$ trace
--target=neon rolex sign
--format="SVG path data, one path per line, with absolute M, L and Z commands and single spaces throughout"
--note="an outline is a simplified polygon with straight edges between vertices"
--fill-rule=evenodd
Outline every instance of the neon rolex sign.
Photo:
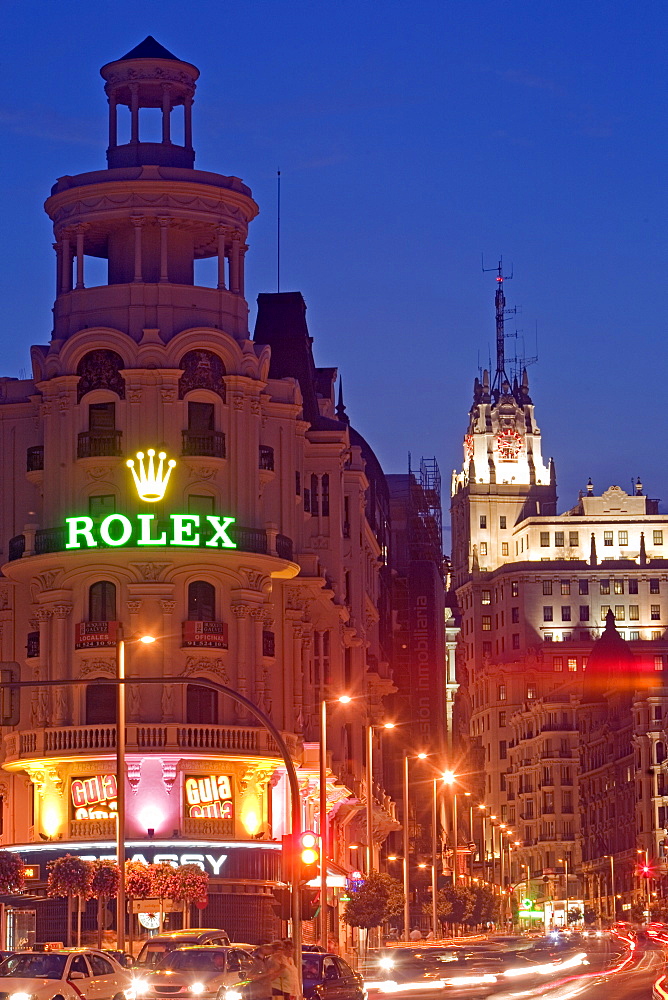
M 155 514 L 139 513 L 132 517 L 119 513 L 111 513 L 99 522 L 88 516 L 65 517 L 67 529 L 66 549 L 94 548 L 100 545 L 115 547 L 129 545 L 158 547 L 165 546 L 222 548 L 235 549 L 238 545 L 229 537 L 228 530 L 237 520 L 233 517 L 177 513 L 168 515 L 169 529 Z M 126 464 L 131 471 L 139 500 L 149 503 L 154 503 L 163 499 L 171 472 L 176 463 L 173 459 L 166 461 L 166 452 L 156 453 L 154 449 L 147 449 L 147 462 L 143 451 L 137 452 L 137 468 L 134 459 L 129 459 Z

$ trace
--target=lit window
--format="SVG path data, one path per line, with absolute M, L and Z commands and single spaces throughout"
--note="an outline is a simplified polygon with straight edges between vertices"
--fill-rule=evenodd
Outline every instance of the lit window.
M 620 546 L 624 547 L 628 545 L 628 531 L 618 531 L 618 542 Z
M 571 622 L 571 606 L 561 606 L 561 620 L 564 622 Z
M 506 684 L 499 684 L 497 693 L 498 697 L 497 700 L 502 701 L 506 700 Z
M 651 621 L 659 621 L 661 617 L 660 610 L 660 605 L 654 605 L 654 603 L 651 607 Z
M 527 700 L 535 700 L 537 695 L 536 686 L 534 685 L 527 685 L 527 691 L 526 696 Z
M 506 727 L 506 721 L 507 715 L 506 711 L 500 711 L 498 714 L 498 723 L 499 727 Z
M 547 642 L 552 642 L 554 639 L 554 633 L 552 632 L 545 632 L 544 635 L 544 640 L 547 644 Z
M 606 595 L 610 594 L 610 581 L 607 579 L 602 579 L 600 582 L 600 595 Z
M 604 546 L 613 546 L 613 531 L 604 531 Z
M 483 590 L 481 593 L 481 605 L 489 605 L 491 602 L 491 590 Z
M 573 672 L 577 671 L 577 658 L 568 658 L 568 671 Z
M 624 581 L 619 579 L 613 580 L 613 590 L 614 594 L 619 595 L 624 594 Z
M 659 545 L 663 545 L 663 530 L 653 530 L 653 544 L 658 546 Z
M 491 615 L 482 615 L 482 631 L 491 631 Z
M 654 640 L 660 640 L 661 638 L 661 631 L 659 630 L 653 630 L 651 633 L 651 639 Z
M 570 581 L 566 581 L 562 580 L 560 585 L 561 589 L 561 595 L 570 595 L 571 591 Z
M 507 542 L 503 542 L 501 546 L 501 552 L 502 556 L 508 556 L 509 554 L 509 545 Z
M 556 547 L 564 547 L 564 531 L 555 531 L 555 539 L 554 543 Z
M 548 580 L 543 580 L 543 595 L 547 596 L 552 594 L 552 581 Z
M 649 582 L 650 586 L 649 588 L 650 594 L 660 594 L 660 588 L 659 579 L 655 578 L 651 578 Z
M 582 606 L 582 604 L 579 608 L 579 621 L 588 621 L 590 616 L 590 610 L 588 605 Z
M 487 543 L 485 542 L 481 542 L 480 545 L 480 555 L 486 556 L 487 554 Z
M 615 618 L 617 622 L 625 620 L 625 606 L 616 605 L 614 610 Z
M 629 641 L 639 641 L 640 637 L 639 631 L 635 631 L 631 630 L 629 634 Z
M 511 581 L 511 597 L 519 597 L 519 584 L 515 581 Z
M 543 620 L 549 622 L 553 621 L 553 610 L 552 606 L 543 606 Z
M 600 610 L 600 617 L 601 621 L 605 621 L 609 610 L 610 610 L 610 606 L 606 605 L 601 605 Z
M 553 659 L 553 668 L 555 672 L 563 672 L 563 657 L 558 657 L 554 656 Z
M 579 533 L 576 531 L 569 531 L 569 547 L 579 547 Z
M 549 532 L 540 532 L 540 547 L 549 547 L 550 543 L 550 539 Z
M 629 605 L 629 619 L 632 621 L 639 621 L 639 605 Z
M 654 655 L 654 667 L 655 671 L 663 671 L 663 657 L 660 655 Z

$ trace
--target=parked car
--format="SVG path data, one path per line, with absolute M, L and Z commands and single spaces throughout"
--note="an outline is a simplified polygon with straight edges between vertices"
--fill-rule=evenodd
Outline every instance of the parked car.
M 227 933 L 219 929 L 201 929 L 187 929 L 161 933 L 151 938 L 145 942 L 137 958 L 136 966 L 141 969 L 153 969 L 163 957 L 175 949 L 187 946 L 210 945 L 224 946 L 230 943 Z
M 130 986 L 132 975 L 109 956 L 93 949 L 63 949 L 46 952 L 21 952 L 8 957 L 0 966 L 0 988 L 4 997 L 21 994 L 31 1000 L 52 1000 L 58 996 L 66 1000 L 86 1000 L 126 1000 L 125 990 Z
M 209 945 L 176 948 L 162 958 L 156 967 L 143 973 L 137 970 L 129 995 L 130 1000 L 154 1000 L 167 997 L 196 997 L 200 1000 L 214 1000 L 241 983 L 252 987 L 252 982 L 264 969 L 245 947 L 232 944 L 223 947 Z M 253 996 L 250 989 L 247 996 Z
M 338 956 L 327 953 L 305 952 L 302 956 L 303 993 L 305 1000 L 366 1000 L 366 992 L 362 976 L 351 969 L 345 961 Z

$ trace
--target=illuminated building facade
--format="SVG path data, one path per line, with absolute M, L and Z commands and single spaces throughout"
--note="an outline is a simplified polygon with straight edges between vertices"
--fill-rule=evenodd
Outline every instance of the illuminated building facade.
M 382 474 L 367 444 L 335 410 L 335 369 L 316 369 L 300 294 L 261 295 L 254 339 L 250 339 L 243 278 L 248 226 L 259 209 L 239 178 L 194 169 L 191 116 L 198 71 L 149 39 L 102 69 L 109 106 L 108 168 L 58 179 L 45 206 L 54 228 L 57 282 L 52 339 L 32 348 L 33 379 L 0 381 L 0 444 L 6 477 L 0 505 L 4 554 L 0 601 L 2 659 L 19 664 L 22 679 L 37 682 L 22 694 L 19 726 L 3 733 L 2 846 L 18 850 L 36 871 L 34 901 L 12 903 L 37 910 L 36 940 L 61 939 L 60 903 L 39 899 L 48 860 L 68 851 L 88 857 L 115 856 L 116 641 L 123 632 L 127 659 L 127 857 L 200 864 L 211 876 L 209 903 L 200 920 L 250 942 L 279 932 L 271 890 L 280 880 L 280 844 L 288 812 L 287 784 L 276 745 L 245 709 L 202 685 L 208 679 L 232 687 L 259 706 L 282 732 L 301 771 L 304 828 L 317 828 L 319 704 L 323 696 L 347 691 L 360 699 L 330 710 L 328 798 L 334 881 L 350 869 L 349 842 L 363 842 L 364 726 L 378 718 L 389 682 L 386 588 L 389 526 Z M 374 830 L 379 842 L 396 823 L 381 781 L 374 802 Z M 161 115 L 161 142 L 143 139 L 145 117 Z M 329 898 L 332 931 L 337 929 L 335 888 Z M 145 633 L 157 638 L 151 646 L 132 641 Z

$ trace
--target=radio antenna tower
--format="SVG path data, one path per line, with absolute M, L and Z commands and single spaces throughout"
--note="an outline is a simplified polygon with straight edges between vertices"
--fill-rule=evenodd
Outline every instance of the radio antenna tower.
M 512 383 L 506 372 L 505 365 L 504 324 L 505 316 L 516 311 L 512 309 L 506 310 L 506 301 L 503 288 L 503 281 L 512 279 L 513 275 L 512 266 L 510 275 L 504 275 L 502 258 L 500 258 L 496 267 L 490 268 L 484 268 L 484 256 L 482 262 L 482 272 L 497 271 L 497 284 L 495 296 L 496 324 L 496 368 L 491 389 L 493 398 L 497 403 L 501 393 L 502 386 L 505 381 L 512 387 Z

